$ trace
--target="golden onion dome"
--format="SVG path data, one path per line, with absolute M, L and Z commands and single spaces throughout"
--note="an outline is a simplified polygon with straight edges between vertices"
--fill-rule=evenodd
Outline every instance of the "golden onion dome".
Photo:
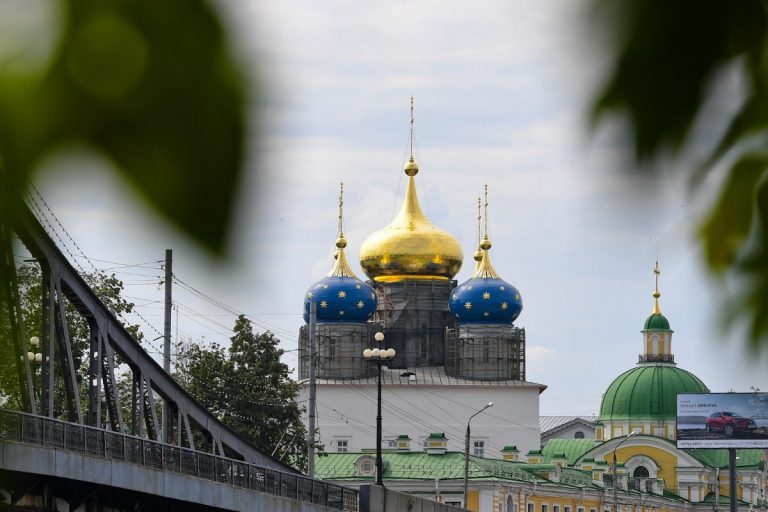
M 461 246 L 453 235 L 434 226 L 421 209 L 418 201 L 414 176 L 418 173 L 418 166 L 411 155 L 404 169 L 408 177 L 405 199 L 399 214 L 388 226 L 369 235 L 362 245 L 360 252 L 360 264 L 366 274 L 377 282 L 394 282 L 406 279 L 451 280 L 461 268 L 463 257 Z

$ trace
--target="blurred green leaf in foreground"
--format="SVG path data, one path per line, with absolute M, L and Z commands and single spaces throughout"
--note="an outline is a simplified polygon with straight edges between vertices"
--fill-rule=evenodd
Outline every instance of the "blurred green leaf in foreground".
M 0 66 L 0 221 L 14 217 L 17 202 L 36 166 L 48 153 L 65 146 L 79 146 L 107 157 L 147 204 L 204 247 L 217 253 L 223 249 L 244 153 L 245 84 L 228 45 L 227 34 L 212 7 L 205 0 L 163 0 L 155 3 L 132 0 L 49 0 L 48 7 L 59 15 L 55 22 L 57 34 L 48 56 L 37 66 Z
M 723 1 L 719 0 L 597 0 L 593 6 L 601 15 L 604 26 L 615 38 L 617 53 L 607 80 L 599 92 L 593 111 L 596 121 L 609 112 L 623 115 L 633 130 L 635 154 L 641 160 L 680 152 L 691 139 L 692 128 L 716 89 L 711 88 L 713 78 L 728 65 L 737 69 L 747 89 L 746 98 L 732 119 L 717 119 L 722 125 L 722 137 L 709 148 L 702 167 L 707 171 L 722 162 L 730 166 L 717 201 L 700 225 L 699 234 L 708 267 L 716 276 L 734 278 L 739 284 L 735 300 L 729 303 L 730 319 L 745 319 L 749 326 L 749 337 L 753 347 L 768 348 L 768 4 L 760 0 Z M 689 171 L 702 166 L 702 162 L 690 163 Z
M 0 10 L 0 88 L 0 320 L 18 318 L 18 302 L 12 229 L 23 209 L 22 198 L 34 172 L 43 159 L 63 148 L 98 153 L 116 169 L 146 204 L 203 247 L 214 253 L 223 252 L 244 154 L 246 85 L 228 44 L 227 33 L 209 3 L 203 0 L 5 0 Z M 23 369 L 10 349 L 2 355 L 12 362 L 0 379 L 11 383 L 14 371 L 23 388 Z M 25 28 L 31 13 L 41 14 L 49 25 L 32 30 L 12 26 L 16 19 Z M 18 324 L 4 332 L 12 347 L 22 343 Z M 26 41 L 39 42 L 33 51 L 20 51 Z

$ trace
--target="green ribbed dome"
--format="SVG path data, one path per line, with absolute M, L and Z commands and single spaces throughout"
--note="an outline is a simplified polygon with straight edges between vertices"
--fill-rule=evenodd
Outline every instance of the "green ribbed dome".
M 666 317 L 659 313 L 652 313 L 647 319 L 644 325 L 644 330 L 656 330 L 671 331 L 669 322 Z
M 673 366 L 659 365 L 647 365 L 636 367 L 623 373 L 612 382 L 603 397 L 599 420 L 674 420 L 676 416 L 676 393 L 692 393 L 709 392 L 706 386 L 694 375 L 687 371 Z

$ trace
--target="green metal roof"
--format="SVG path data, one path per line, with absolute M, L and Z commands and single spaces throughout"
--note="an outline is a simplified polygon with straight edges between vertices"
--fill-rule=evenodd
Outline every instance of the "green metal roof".
M 654 313 L 649 316 L 645 322 L 644 326 L 644 330 L 671 331 L 669 321 L 660 313 Z
M 449 452 L 439 455 L 430 455 L 423 452 L 410 452 L 406 453 L 386 453 L 382 455 L 384 462 L 384 479 L 434 480 L 434 478 L 463 480 L 464 456 L 462 452 Z M 531 464 L 470 456 L 470 467 L 469 478 L 474 479 L 548 482 L 544 476 L 547 472 L 555 470 L 555 464 Z M 316 459 L 316 476 L 321 479 L 342 480 L 371 480 L 373 477 L 360 477 L 355 474 L 355 463 L 361 455 L 372 455 L 359 453 L 330 453 Z M 592 482 L 590 473 L 570 468 L 561 468 L 561 483 L 566 485 L 591 486 Z
M 562 439 L 555 438 L 548 440 L 541 452 L 545 456 L 545 461 L 549 462 L 553 456 L 560 454 L 564 454 L 568 461 L 568 465 L 573 465 L 579 458 L 590 450 L 595 447 L 595 439 Z
M 695 458 L 703 464 L 710 467 L 717 468 L 727 467 L 729 463 L 728 458 L 728 449 L 685 449 L 684 451 Z M 735 451 L 738 458 L 736 462 L 737 467 L 761 467 L 762 457 L 762 450 L 758 449 L 739 449 Z
M 673 366 L 657 364 L 638 366 L 623 373 L 612 382 L 603 397 L 599 420 L 618 420 L 632 419 L 645 420 L 674 420 L 676 416 L 676 394 L 710 392 L 703 382 L 690 372 Z

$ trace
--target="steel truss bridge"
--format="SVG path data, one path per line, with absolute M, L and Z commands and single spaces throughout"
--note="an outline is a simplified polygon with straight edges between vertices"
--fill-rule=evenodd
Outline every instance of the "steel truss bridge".
M 248 505 L 244 510 L 280 510 L 284 503 L 304 502 L 301 510 L 357 510 L 358 492 L 303 477 L 291 467 L 265 454 L 216 418 L 191 397 L 137 342 L 71 265 L 30 210 L 24 206 L 12 225 L 0 223 L 0 274 L 3 278 L 0 293 L 10 327 L 10 339 L 23 412 L 0 410 L 0 509 L 31 500 L 33 510 L 58 510 L 57 493 L 65 496 L 69 510 L 101 510 L 106 498 L 115 510 L 239 510 L 238 499 L 203 499 L 198 491 L 179 495 L 170 483 L 159 490 L 157 480 L 174 483 L 178 489 L 210 489 L 210 495 L 224 495 L 233 489 L 248 493 L 254 505 L 256 493 L 283 499 L 258 509 Z M 42 269 L 41 331 L 39 336 L 42 357 L 38 373 L 26 355 L 30 349 L 24 327 L 12 245 L 13 237 L 18 237 Z M 87 323 L 90 332 L 89 347 L 83 361 L 76 360 L 65 310 L 68 302 Z M 116 375 L 117 367 L 130 369 L 130 390 L 121 392 Z M 165 429 L 159 427 L 158 411 L 161 402 L 170 412 Z M 87 363 L 87 384 L 81 387 L 77 370 Z M 87 387 L 87 398 L 80 395 Z M 64 397 L 54 403 L 55 395 Z M 167 429 L 165 440 L 161 431 Z

